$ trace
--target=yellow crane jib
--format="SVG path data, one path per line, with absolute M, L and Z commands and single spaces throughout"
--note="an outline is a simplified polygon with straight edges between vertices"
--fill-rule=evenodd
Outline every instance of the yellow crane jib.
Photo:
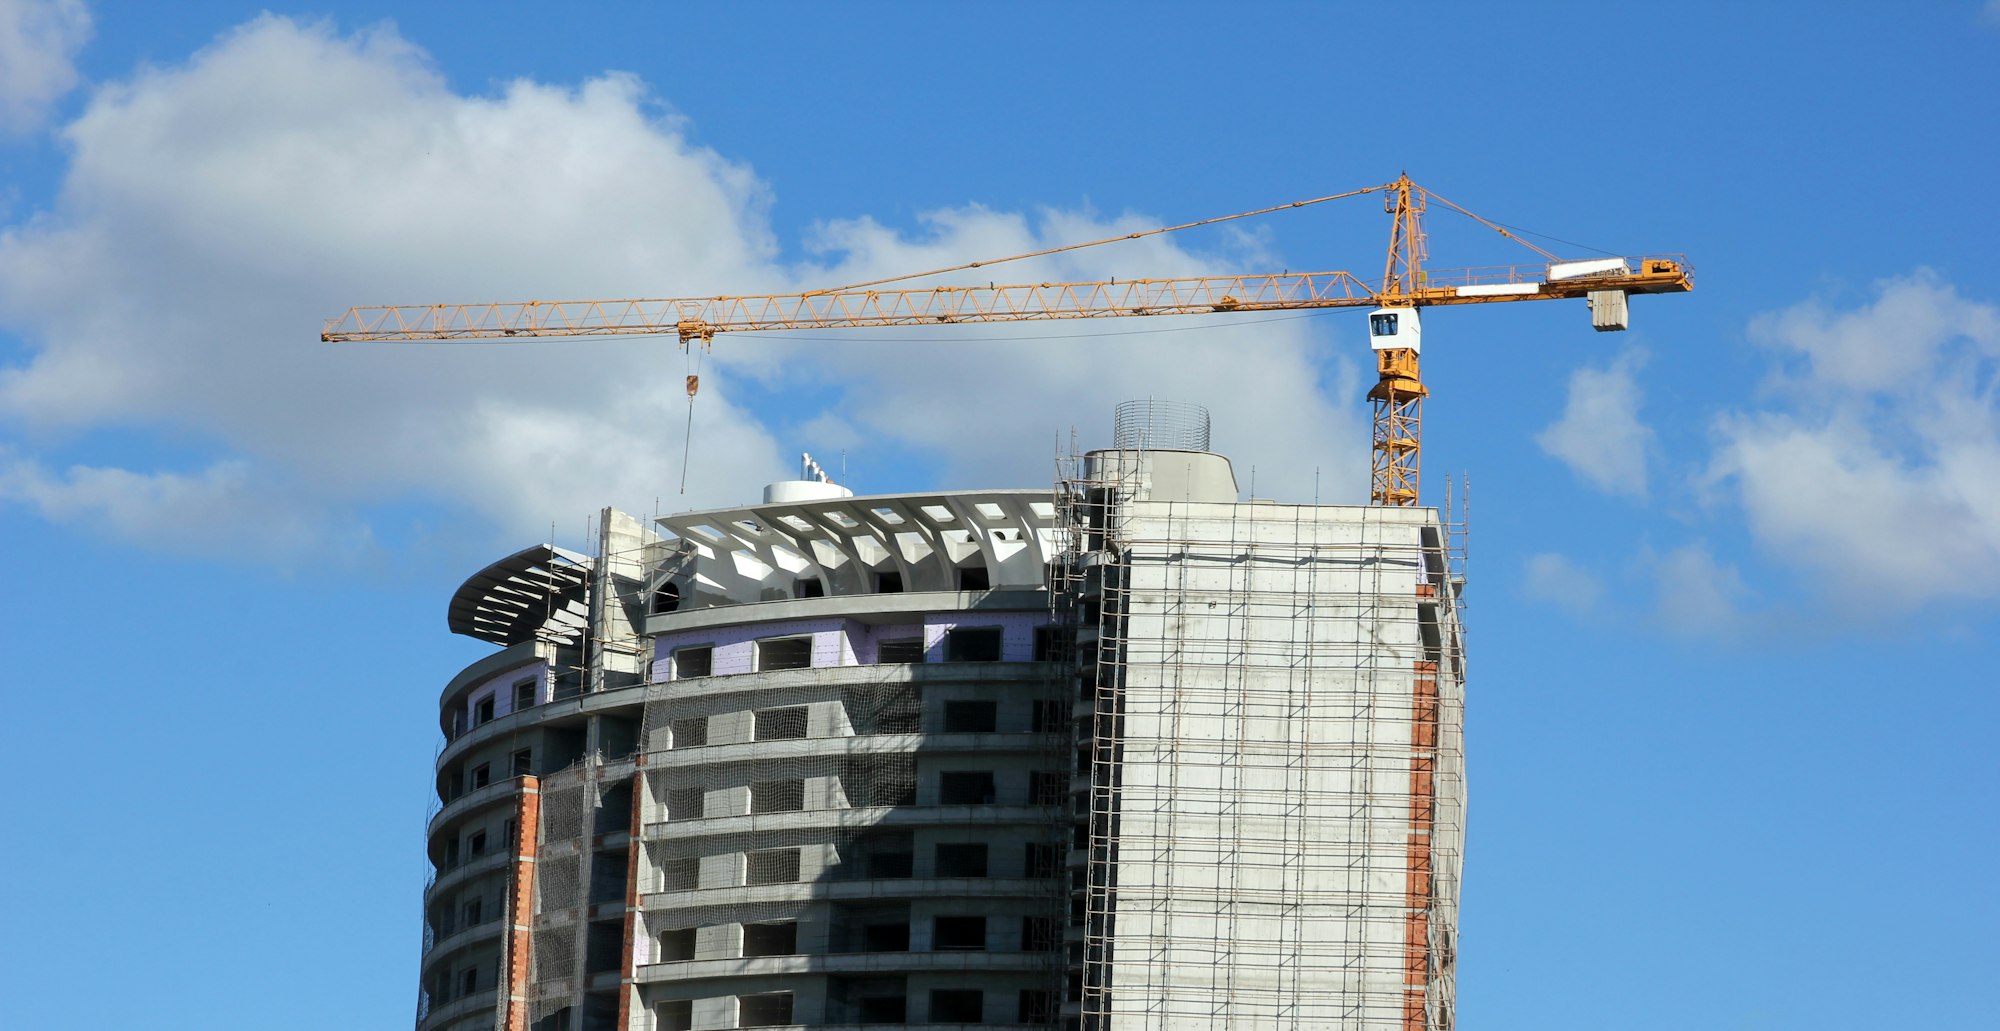
M 1380 505 L 1417 505 L 1421 446 L 1421 403 L 1428 393 L 1420 375 L 1421 308 L 1534 300 L 1583 299 L 1597 331 L 1627 329 L 1630 295 L 1686 292 L 1692 288 L 1691 268 L 1680 254 L 1564 260 L 1402 176 L 1390 183 L 1172 226 L 804 293 L 679 298 L 354 307 L 323 324 L 321 341 L 421 341 L 634 335 L 675 337 L 685 349 L 698 341 L 706 350 L 718 333 L 1352 308 L 1368 308 L 1370 344 L 1377 356 L 1378 381 L 1368 394 L 1374 413 L 1370 502 Z M 892 284 L 1203 226 L 1379 192 L 1393 223 L 1382 277 L 1373 283 L 1344 271 L 1033 283 L 903 288 Z M 1534 263 L 1448 270 L 1430 270 L 1422 217 L 1433 202 L 1448 208 L 1539 254 Z

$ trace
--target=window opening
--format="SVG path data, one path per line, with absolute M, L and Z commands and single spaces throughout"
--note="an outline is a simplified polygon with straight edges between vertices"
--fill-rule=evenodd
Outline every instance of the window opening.
M 1054 1024 L 1059 1017 L 1059 1009 L 1056 1003 L 1054 993 L 1041 989 L 1022 989 L 1019 993 L 1019 1006 L 1017 1018 L 1022 1024 Z
M 970 805 L 993 804 L 996 798 L 994 774 L 990 771 L 945 771 L 940 774 L 940 788 L 939 805 Z
M 659 1031 L 692 1031 L 692 999 L 687 999 L 665 1001 L 657 1008 Z
M 905 591 L 903 578 L 901 572 L 883 572 L 877 574 L 875 579 L 876 593 L 901 593 Z
M 984 878 L 988 875 L 988 846 L 984 843 L 938 843 L 936 847 L 934 877 Z
M 650 614 L 666 614 L 677 610 L 681 601 L 681 592 L 678 585 L 668 582 L 661 585 L 654 591 L 651 599 Z
M 490 764 L 483 763 L 471 770 L 470 785 L 473 791 L 486 787 L 490 782 Z
M 1061 928 L 1056 920 L 1048 917 L 1029 916 L 1022 919 L 1022 950 L 1027 951 L 1055 951 L 1060 948 L 1062 937 Z
M 983 992 L 975 989 L 933 989 L 930 994 L 930 1023 L 950 1023 L 975 1024 L 983 1022 Z
M 797 922 L 743 924 L 742 955 L 746 958 L 793 955 L 797 953 Z
M 809 668 L 811 664 L 812 638 L 808 637 L 794 637 L 759 641 L 757 645 L 758 667 L 759 671 L 770 671 Z
M 758 781 L 751 784 L 751 798 L 750 813 L 755 814 L 802 811 L 804 807 L 804 780 L 794 779 Z
M 673 679 L 686 679 L 710 676 L 712 669 L 712 660 L 713 648 L 710 644 L 676 649 L 673 653 Z
M 800 851 L 796 848 L 757 851 L 746 853 L 746 883 L 751 885 L 798 882 L 800 872 Z
M 939 951 L 983 951 L 986 947 L 986 918 L 982 916 L 937 916 L 934 922 L 933 949 Z
M 1002 653 L 1002 630 L 996 628 L 954 628 L 947 631 L 945 637 L 945 660 L 953 662 L 973 661 L 978 662 L 1000 661 Z
M 997 704 L 992 701 L 946 701 L 944 705 L 944 733 L 991 733 L 995 730 L 997 719 Z
M 988 568 L 984 565 L 966 566 L 958 571 L 958 586 L 960 591 L 985 591 L 990 589 L 990 580 Z
M 699 858 L 683 858 L 664 861 L 661 865 L 662 883 L 661 891 L 683 891 L 694 890 L 699 887 Z
M 495 716 L 495 699 L 493 695 L 489 694 L 476 703 L 474 725 L 482 725 L 493 720 Z
M 517 682 L 513 688 L 513 711 L 520 711 L 530 708 L 537 704 L 536 700 L 538 683 L 533 680 Z
M 513 753 L 511 757 L 510 768 L 512 776 L 524 776 L 532 774 L 532 749 L 522 749 Z
M 807 737 L 808 721 L 808 711 L 804 706 L 755 711 L 754 717 L 754 741 L 802 739 Z
M 1030 804 L 1042 806 L 1060 806 L 1064 804 L 1068 795 L 1069 775 L 1063 771 L 1040 770 L 1030 772 Z
M 885 640 L 878 643 L 877 650 L 877 661 L 882 664 L 901 663 L 920 663 L 924 661 L 925 652 L 924 641 L 920 638 L 905 638 L 893 640 Z
M 691 788 L 669 789 L 667 797 L 668 818 L 670 821 L 702 818 L 704 814 L 706 793 L 700 786 Z
M 913 852 L 874 852 L 867 857 L 868 875 L 873 879 L 905 879 L 913 876 Z
M 487 833 L 482 830 L 473 833 L 468 840 L 468 853 L 474 857 L 484 855 L 487 847 Z
M 984 1010 L 986 1006 L 986 994 L 976 989 L 930 989 L 930 1023 L 984 1023 Z
M 695 957 L 696 943 L 696 928 L 689 927 L 663 931 L 659 937 L 659 962 L 673 962 L 691 960 Z
M 1034 634 L 1033 661 L 1064 661 L 1070 657 L 1063 628 L 1055 626 L 1036 627 Z
M 676 749 L 705 746 L 707 742 L 708 718 L 704 716 L 677 718 L 670 723 L 671 747 Z
M 799 598 L 811 598 L 824 597 L 826 593 L 824 583 L 819 577 L 797 579 L 794 583 L 794 597 Z
M 909 948 L 910 927 L 908 921 L 902 922 L 868 924 L 863 929 L 864 951 L 873 952 L 906 952 Z
M 858 1018 L 862 1023 L 885 1024 L 904 1024 L 907 1018 L 907 997 L 899 996 L 869 996 L 861 998 L 858 1005 Z
M 786 1026 L 793 1023 L 793 997 L 790 992 L 738 996 L 738 1028 Z

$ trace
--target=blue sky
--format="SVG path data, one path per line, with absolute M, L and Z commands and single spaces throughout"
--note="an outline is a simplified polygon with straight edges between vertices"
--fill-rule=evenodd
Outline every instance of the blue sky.
M 721 338 L 684 443 L 683 356 L 667 342 L 326 347 L 319 321 L 354 303 L 683 295 L 824 286 L 1383 183 L 1400 172 L 1565 254 L 1686 252 L 1697 290 L 1634 302 L 1629 334 L 1593 334 L 1580 304 L 1481 305 L 1426 317 L 1426 490 L 1461 471 L 1472 480 L 1470 820 L 1459 987 L 1464 1028 L 1818 1028 L 1982 1025 L 1995 961 L 1994 636 L 2000 579 L 2000 292 L 1990 276 L 2000 5 L 1435 5 L 1399 12 L 1318 6 L 600 5 L 155 5 L 0 1 L 0 528 L 10 543 L 0 623 L 9 664 L 0 1027 L 347 1028 L 401 1025 L 413 1011 L 435 691 L 484 647 L 444 631 L 448 593 L 489 558 L 550 536 L 573 545 L 600 504 L 666 511 L 743 500 L 807 451 L 840 456 L 861 491 L 1045 484 L 1058 440 L 1103 441 L 1117 399 L 1184 396 L 1214 409 L 1217 442 L 1266 496 L 1365 497 L 1365 341 L 1353 316 Z M 1378 275 L 1387 223 L 1367 199 L 1040 264 L 1033 278 L 1346 268 Z M 1439 212 L 1430 219 L 1434 268 L 1533 259 Z

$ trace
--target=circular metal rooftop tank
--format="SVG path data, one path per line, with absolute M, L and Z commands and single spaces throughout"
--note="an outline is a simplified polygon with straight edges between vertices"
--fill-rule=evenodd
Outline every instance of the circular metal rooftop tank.
M 1114 449 L 1149 450 L 1175 450 L 1205 452 L 1210 451 L 1210 413 L 1205 407 L 1187 402 L 1148 399 L 1124 402 L 1117 405 L 1114 414 Z

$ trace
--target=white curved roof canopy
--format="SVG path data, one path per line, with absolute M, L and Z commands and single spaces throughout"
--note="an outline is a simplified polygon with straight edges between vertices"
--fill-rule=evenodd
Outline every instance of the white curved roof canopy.
M 588 624 L 588 592 L 592 561 L 588 556 L 544 544 L 531 547 L 495 562 L 466 580 L 451 599 L 447 620 L 452 632 L 507 646 L 534 638 L 573 644 L 580 640 Z
M 795 578 L 820 578 L 829 594 L 873 593 L 871 574 L 897 573 L 909 591 L 957 589 L 960 570 L 983 566 L 993 587 L 1042 587 L 1045 563 L 1053 552 L 1054 507 L 1048 490 L 989 490 L 945 493 L 828 498 L 687 513 L 658 518 L 657 525 L 702 558 L 697 604 L 765 600 L 767 590 L 786 593 Z

